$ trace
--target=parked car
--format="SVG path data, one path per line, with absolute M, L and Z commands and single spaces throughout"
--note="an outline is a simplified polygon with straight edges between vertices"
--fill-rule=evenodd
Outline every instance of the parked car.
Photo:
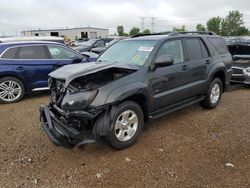
M 98 54 L 101 54 L 102 53 L 108 48 L 117 42 L 121 40 L 122 39 L 114 39 L 108 43 L 107 44 L 106 46 L 100 47 L 92 48 L 91 52 Z
M 157 118 L 187 106 L 200 102 L 203 107 L 210 109 L 217 107 L 224 91 L 226 91 L 232 71 L 231 66 L 232 59 L 224 40 L 220 37 L 207 32 L 203 33 L 173 33 L 166 35 L 155 35 L 131 38 L 120 41 L 108 48 L 98 59 L 96 63 L 89 63 L 65 66 L 51 73 L 49 80 L 49 86 L 52 92 L 50 101 L 48 105 L 41 106 L 40 111 L 40 119 L 42 127 L 54 144 L 68 148 L 72 148 L 76 146 L 92 142 L 101 137 L 105 137 L 112 146 L 117 149 L 123 149 L 128 147 L 135 143 L 139 136 L 144 125 L 144 121 Z
M 113 39 L 111 38 L 102 38 L 98 39 L 90 39 L 89 41 L 85 42 L 82 43 L 81 46 L 79 46 L 72 49 L 74 49 L 80 53 L 83 52 L 90 51 L 94 48 L 99 47 L 104 47 L 106 44 L 107 43 L 111 41 Z
M 234 60 L 232 63 L 232 68 L 233 72 L 231 80 L 230 79 L 231 83 L 242 83 L 248 85 L 250 85 L 250 44 L 247 42 L 242 42 L 238 43 L 228 44 L 229 51 L 232 55 Z
M 33 41 L 40 41 L 55 42 L 64 44 L 65 42 L 64 43 L 64 38 L 60 37 L 46 36 L 37 36 L 27 37 L 23 36 L 25 37 L 14 37 L 4 38 L 0 38 L 0 43 L 16 42 Z
M 25 93 L 29 93 L 33 91 L 44 90 L 48 89 L 48 74 L 58 68 L 65 65 L 69 64 L 83 62 L 87 61 L 77 52 L 69 48 L 62 44 L 50 42 L 38 42 L 34 41 L 32 42 L 23 42 L 1 43 L 0 48 L 0 102 L 5 103 L 10 103 L 17 102 L 21 100 Z

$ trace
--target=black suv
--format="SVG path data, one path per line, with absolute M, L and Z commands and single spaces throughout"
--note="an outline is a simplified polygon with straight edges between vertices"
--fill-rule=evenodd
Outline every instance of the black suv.
M 220 37 L 210 32 L 204 33 L 199 33 L 195 32 L 189 33 L 162 33 L 157 35 L 139 36 L 120 41 L 110 47 L 93 63 L 78 64 L 65 66 L 51 73 L 49 80 L 49 85 L 52 92 L 49 105 L 41 106 L 40 111 L 40 120 L 43 128 L 54 144 L 68 148 L 72 148 L 79 145 L 94 142 L 97 138 L 105 137 L 112 146 L 117 149 L 124 149 L 135 143 L 141 132 L 145 121 L 156 118 L 182 108 L 199 102 L 206 108 L 211 109 L 216 107 L 219 103 L 222 93 L 226 90 L 232 73 L 231 64 L 232 59 L 224 40 Z

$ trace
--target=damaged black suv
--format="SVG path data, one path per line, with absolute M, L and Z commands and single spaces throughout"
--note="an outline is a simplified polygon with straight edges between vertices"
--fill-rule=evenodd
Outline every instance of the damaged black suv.
M 109 48 L 98 58 L 96 62 L 71 65 L 65 66 L 51 73 L 49 80 L 49 86 L 52 93 L 49 105 L 40 106 L 40 120 L 43 129 L 54 144 L 68 148 L 70 148 L 92 142 L 101 137 L 105 137 L 112 146 L 117 149 L 124 149 L 135 143 L 141 132 L 145 121 L 156 118 L 192 104 L 200 102 L 206 108 L 211 109 L 216 107 L 219 103 L 222 94 L 226 89 L 232 73 L 231 64 L 232 58 L 223 39 L 212 33 L 182 32 L 184 33 L 164 33 L 145 36 L 138 36 L 120 41 Z

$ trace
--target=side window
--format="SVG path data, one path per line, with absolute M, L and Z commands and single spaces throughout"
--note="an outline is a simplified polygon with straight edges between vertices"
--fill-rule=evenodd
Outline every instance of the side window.
M 189 61 L 193 61 L 202 59 L 203 57 L 201 48 L 200 39 L 196 38 L 189 38 L 191 39 L 186 39 L 185 41 L 188 57 Z
M 51 58 L 54 59 L 72 59 L 78 55 L 73 52 L 62 47 L 58 46 L 48 46 L 49 51 L 51 55 Z
M 219 54 L 224 54 L 228 53 L 228 50 L 227 46 L 225 42 L 222 38 L 215 37 L 213 38 L 208 38 L 208 40 L 216 50 Z
M 168 55 L 172 56 L 174 60 L 174 64 L 180 63 L 184 61 L 183 49 L 181 40 L 172 40 L 174 41 L 169 41 L 162 45 L 159 50 L 157 56 L 158 57 L 162 56 L 163 55 Z
M 18 48 L 11 48 L 7 50 L 1 57 L 1 58 L 8 59 L 14 59 L 15 56 L 17 52 Z
M 209 54 L 207 48 L 205 46 L 204 42 L 200 40 L 200 42 L 202 50 L 203 56 L 204 58 L 208 58 L 209 56 Z
M 100 47 L 104 47 L 105 45 L 104 41 L 102 40 L 98 41 L 97 41 L 95 45 L 95 46 Z
M 20 47 L 15 58 L 16 59 L 48 59 L 48 57 L 44 46 L 23 46 L 25 47 Z

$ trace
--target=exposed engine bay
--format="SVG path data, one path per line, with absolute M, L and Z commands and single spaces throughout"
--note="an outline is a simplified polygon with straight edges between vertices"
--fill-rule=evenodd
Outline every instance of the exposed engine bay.
M 69 84 L 69 88 L 76 90 L 93 90 L 104 85 L 121 78 L 132 73 L 136 71 L 136 70 L 129 69 L 115 68 L 109 68 L 111 69 L 106 69 L 95 73 L 83 76 L 75 79 Z

